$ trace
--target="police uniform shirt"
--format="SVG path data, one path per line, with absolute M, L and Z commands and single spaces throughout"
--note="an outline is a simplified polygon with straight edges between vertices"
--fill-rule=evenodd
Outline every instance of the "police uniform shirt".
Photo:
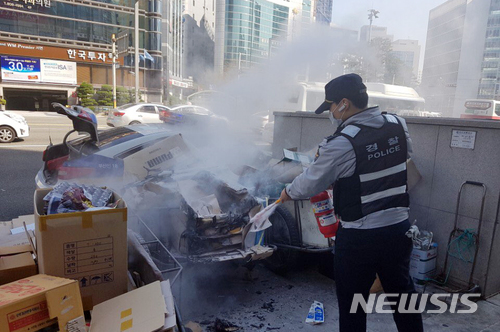
M 340 136 L 332 140 L 324 139 L 319 146 L 319 154 L 316 160 L 286 188 L 287 194 L 293 199 L 305 199 L 315 195 L 325 190 L 339 179 L 349 177 L 354 174 L 356 166 L 356 156 L 352 145 L 347 138 Z M 372 213 L 356 221 L 346 222 L 341 221 L 344 228 L 353 228 L 366 229 L 377 228 L 396 224 L 409 218 L 409 208 L 405 207 L 396 207 Z M 374 128 L 380 128 L 384 125 L 385 120 L 378 107 L 372 107 L 352 116 L 342 123 L 341 127 L 348 131 L 350 128 L 345 128 L 352 124 L 359 124 Z M 403 126 L 407 142 L 408 156 L 412 151 L 412 146 L 406 123 L 403 118 L 397 117 Z M 353 125 L 352 128 L 357 129 Z

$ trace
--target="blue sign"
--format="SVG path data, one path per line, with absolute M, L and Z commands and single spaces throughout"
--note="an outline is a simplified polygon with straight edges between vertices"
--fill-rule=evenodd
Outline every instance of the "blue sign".
M 40 82 L 41 80 L 40 59 L 35 59 L 27 58 L 11 56 L 1 56 L 1 74 L 2 80 L 26 81 L 33 82 Z

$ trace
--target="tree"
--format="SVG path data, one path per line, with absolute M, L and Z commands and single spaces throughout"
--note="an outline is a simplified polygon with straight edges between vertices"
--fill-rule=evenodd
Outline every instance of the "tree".
M 384 83 L 391 84 L 401 84 L 405 81 L 402 79 L 401 70 L 403 64 L 399 59 L 395 57 L 391 54 L 388 54 L 385 59 Z
M 341 62 L 343 69 L 342 73 L 356 73 L 367 80 L 366 69 L 366 65 L 363 56 L 355 54 L 354 54 L 345 53 L 341 55 Z
M 82 106 L 86 106 L 85 107 L 97 105 L 97 103 L 93 98 L 94 93 L 94 89 L 92 85 L 86 82 L 82 82 L 80 86 L 77 89 L 77 95 L 80 100 Z
M 120 106 L 125 104 L 130 103 L 131 99 L 129 98 L 131 97 L 128 90 L 124 87 L 117 87 L 117 105 Z
M 110 85 L 102 85 L 101 89 L 97 91 L 96 97 L 97 101 L 98 104 L 104 106 L 113 106 L 113 87 Z
M 391 53 L 392 49 L 392 45 L 390 40 L 386 38 L 373 38 L 370 43 L 371 52 L 375 55 L 375 59 L 369 66 L 366 70 L 368 77 L 368 81 L 377 82 L 392 83 L 384 81 L 388 77 L 386 74 L 386 70 L 393 57 Z M 391 78 L 392 81 L 392 75 Z
M 130 102 L 135 103 L 135 89 L 133 88 L 129 90 L 129 92 Z M 141 89 L 140 91 L 139 89 L 139 102 L 143 102 L 142 93 Z
M 179 97 L 175 96 L 177 95 L 169 94 L 167 100 L 167 105 L 169 106 L 173 106 L 178 105 L 182 103 L 182 101 Z

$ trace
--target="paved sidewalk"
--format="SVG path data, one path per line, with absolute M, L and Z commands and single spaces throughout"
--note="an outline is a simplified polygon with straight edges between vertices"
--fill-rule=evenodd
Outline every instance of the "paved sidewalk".
M 6 110 L 7 112 L 11 112 L 17 114 L 18 114 L 27 118 L 32 117 L 64 117 L 64 116 L 55 112 L 35 111 L 24 111 L 10 110 Z
M 186 267 L 181 278 L 182 289 L 178 301 L 184 322 L 193 321 L 201 324 L 204 331 L 208 331 L 216 318 L 223 318 L 243 328 L 243 331 L 265 331 L 292 332 L 296 331 L 327 332 L 338 331 L 338 310 L 334 281 L 318 273 L 314 267 L 289 273 L 285 276 L 276 275 L 260 265 L 256 267 L 253 274 L 256 278 L 252 280 L 244 280 L 245 271 L 241 268 L 236 269 L 234 265 L 223 266 L 208 266 Z M 500 295 L 478 303 L 478 311 L 472 314 L 453 314 L 448 312 L 441 314 L 423 314 L 425 332 L 443 331 L 450 332 L 500 332 Z M 398 332 L 391 314 L 380 314 L 374 313 L 367 316 L 367 332 Z M 325 312 L 325 323 L 313 326 L 305 323 L 309 307 L 315 300 L 323 303 Z M 179 293 L 174 290 L 174 296 L 179 297 Z

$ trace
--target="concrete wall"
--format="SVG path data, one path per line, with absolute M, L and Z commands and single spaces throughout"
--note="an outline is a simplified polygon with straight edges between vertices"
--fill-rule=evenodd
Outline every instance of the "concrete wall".
M 418 228 L 433 231 L 435 240 L 439 244 L 438 271 L 443 268 L 448 239 L 455 222 L 458 194 L 461 184 L 465 181 L 476 181 L 484 183 L 487 189 L 474 281 L 482 287 L 485 296 L 500 292 L 500 229 L 493 235 L 493 228 L 499 217 L 496 215 L 500 186 L 500 153 L 497 147 L 500 137 L 500 122 L 441 118 L 418 118 L 412 117 L 406 119 L 413 142 L 413 159 L 423 178 L 410 193 L 411 199 L 410 221 L 417 220 Z M 273 156 L 277 158 L 282 157 L 282 148 L 298 147 L 300 151 L 307 151 L 315 147 L 324 137 L 332 134 L 335 129 L 325 115 L 318 115 L 302 112 L 293 113 L 275 112 Z M 463 190 L 458 217 L 458 227 L 477 229 L 481 203 L 482 188 L 466 185 Z M 477 131 L 474 149 L 451 148 L 452 130 Z M 450 279 L 467 283 L 472 265 L 450 257 L 451 268 Z M 493 253 L 490 265 L 487 289 L 484 291 L 488 256 L 493 236 Z

